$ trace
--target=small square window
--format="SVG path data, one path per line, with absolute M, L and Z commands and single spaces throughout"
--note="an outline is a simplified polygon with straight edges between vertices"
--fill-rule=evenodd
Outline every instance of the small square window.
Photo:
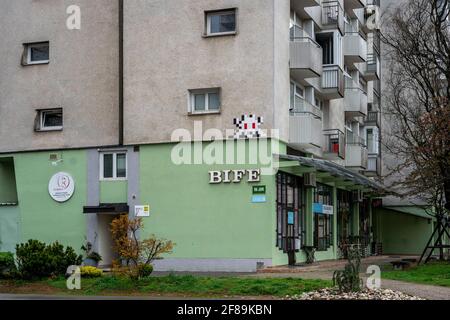
M 127 157 L 126 153 L 122 152 L 114 152 L 112 153 L 102 153 L 100 157 L 100 166 L 101 180 L 127 180 Z
M 37 122 L 36 131 L 57 131 L 63 129 L 63 109 L 51 109 L 47 110 L 38 110 Z
M 221 107 L 220 94 L 220 89 L 201 89 L 197 90 L 189 90 L 190 97 L 190 101 L 189 112 L 193 114 L 198 113 L 198 114 L 205 113 L 215 113 L 220 112 Z
M 41 43 L 25 44 L 25 55 L 26 59 L 24 59 L 25 65 L 44 64 L 50 63 L 49 62 L 49 42 L 45 42 Z
M 232 9 L 230 10 L 224 10 L 220 11 L 206 12 L 206 35 L 220 35 L 235 34 L 237 29 L 236 9 Z

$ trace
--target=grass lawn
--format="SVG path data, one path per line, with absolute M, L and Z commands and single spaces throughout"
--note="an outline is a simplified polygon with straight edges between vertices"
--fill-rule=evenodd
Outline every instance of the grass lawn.
M 209 277 L 168 275 L 163 277 L 153 277 L 138 281 L 134 281 L 127 278 L 119 278 L 108 276 L 92 279 L 82 279 L 82 289 L 74 292 L 66 289 L 66 279 L 47 280 L 34 282 L 14 281 L 0 281 L 0 293 L 26 293 L 92 295 L 168 295 L 203 297 L 244 296 L 268 296 L 281 297 L 311 291 L 331 286 L 331 282 L 322 280 L 309 280 L 294 278 L 268 278 L 232 277 Z
M 382 277 L 386 279 L 397 280 L 401 281 L 432 285 L 450 287 L 450 263 L 437 262 L 431 263 L 403 271 L 388 271 L 382 272 Z

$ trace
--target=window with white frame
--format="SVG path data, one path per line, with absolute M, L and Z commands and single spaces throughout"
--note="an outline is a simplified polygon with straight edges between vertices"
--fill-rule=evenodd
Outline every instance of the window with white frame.
M 25 64 L 28 65 L 41 64 L 45 64 L 49 63 L 50 55 L 49 46 L 49 42 L 40 42 L 42 43 L 37 43 L 25 44 Z
M 304 89 L 294 81 L 291 81 L 290 90 L 290 111 L 295 110 L 299 111 L 303 107 L 304 101 Z
M 220 112 L 221 106 L 221 97 L 219 88 L 215 88 L 211 89 L 206 89 L 190 90 L 189 93 L 190 97 L 189 108 L 189 112 L 193 114 L 200 113 L 215 113 Z
M 237 9 L 228 9 L 226 10 L 216 11 L 212 11 L 206 12 L 206 35 L 210 36 L 217 35 L 231 35 L 236 33 L 237 29 Z
M 60 108 L 56 109 L 38 110 L 36 125 L 36 131 L 57 131 L 63 129 L 63 110 Z
M 127 180 L 127 156 L 126 152 L 105 152 L 100 154 L 100 174 L 101 180 Z

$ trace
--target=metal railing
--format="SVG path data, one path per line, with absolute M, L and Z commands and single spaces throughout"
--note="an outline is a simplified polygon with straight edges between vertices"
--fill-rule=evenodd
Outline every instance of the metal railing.
M 367 5 L 371 5 L 380 6 L 380 0 L 366 0 L 367 4 Z
M 343 72 L 339 66 L 337 65 L 324 65 L 323 67 L 322 80 L 322 89 L 337 89 L 343 96 L 345 85 L 345 80 Z
M 358 145 L 364 147 L 366 147 L 367 146 L 366 141 L 363 137 L 356 135 L 352 134 L 347 134 L 346 143 L 348 145 Z
M 290 111 L 291 115 L 311 115 L 316 118 L 318 119 L 322 119 L 323 114 L 321 110 L 317 107 L 313 105 L 309 102 L 304 99 L 297 96 L 296 96 L 294 100 L 294 106 L 291 106 L 291 107 Z
M 381 115 L 379 111 L 369 111 L 365 119 L 365 123 L 375 123 L 379 128 L 380 124 L 380 119 Z
M 322 48 L 315 40 L 310 37 L 292 37 L 291 36 L 290 41 L 295 42 L 299 42 L 310 43 L 316 46 L 318 49 L 322 49 Z
M 344 160 L 345 156 L 345 134 L 341 131 L 338 129 L 330 129 L 328 130 L 324 130 L 325 140 L 324 152 L 327 153 L 335 154 Z
M 328 1 L 322 3 L 322 26 L 336 26 L 340 30 L 341 34 L 345 33 L 344 11 L 339 2 L 340 1 Z
M 302 28 L 299 26 L 295 25 L 290 28 L 290 36 L 291 42 L 293 38 L 302 37 L 304 36 L 304 32 Z

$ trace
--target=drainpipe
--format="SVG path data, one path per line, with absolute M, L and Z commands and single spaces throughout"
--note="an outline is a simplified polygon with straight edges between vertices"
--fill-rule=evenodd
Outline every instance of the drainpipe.
M 123 43 L 124 37 L 124 4 L 123 0 L 118 0 L 119 10 L 119 131 L 118 142 L 121 147 L 124 142 L 124 60 L 124 47 Z

